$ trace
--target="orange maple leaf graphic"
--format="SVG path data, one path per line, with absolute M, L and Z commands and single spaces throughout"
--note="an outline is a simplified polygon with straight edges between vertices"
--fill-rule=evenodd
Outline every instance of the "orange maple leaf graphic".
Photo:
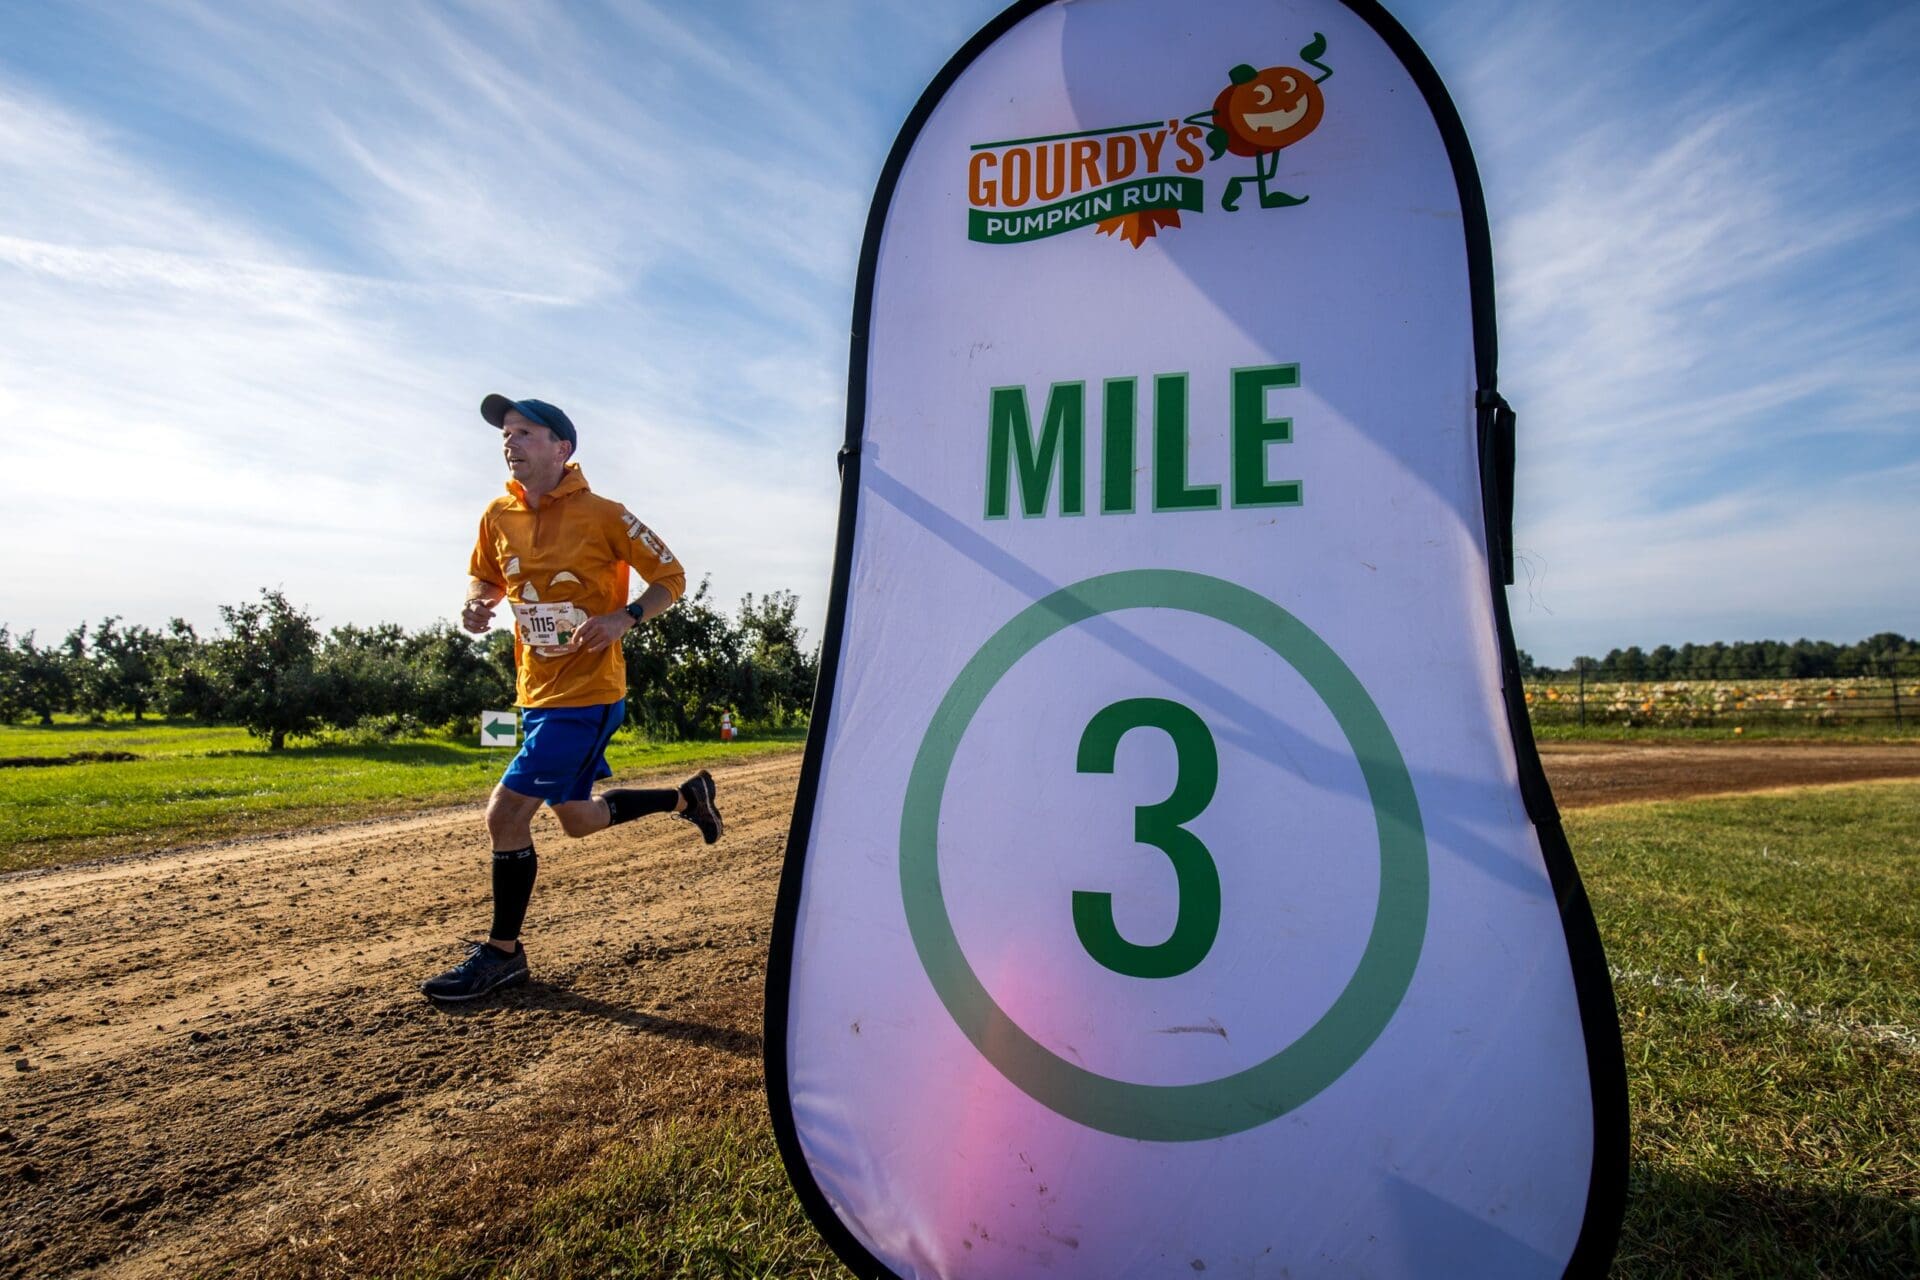
M 1179 211 L 1170 209 L 1153 209 L 1102 220 L 1097 225 L 1097 233 L 1117 236 L 1131 243 L 1137 250 L 1147 238 L 1155 236 L 1161 227 L 1181 227 Z

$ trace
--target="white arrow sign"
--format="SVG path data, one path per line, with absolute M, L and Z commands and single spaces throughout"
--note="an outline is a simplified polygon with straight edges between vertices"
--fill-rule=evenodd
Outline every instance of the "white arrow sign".
M 515 746 L 517 741 L 517 717 L 514 711 L 496 711 L 488 710 L 481 713 L 480 746 Z

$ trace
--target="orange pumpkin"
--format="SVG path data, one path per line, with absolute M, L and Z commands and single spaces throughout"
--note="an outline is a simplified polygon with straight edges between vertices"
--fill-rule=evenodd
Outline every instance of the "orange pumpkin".
M 1230 72 L 1231 84 L 1219 94 L 1214 105 L 1213 122 L 1226 134 L 1227 150 L 1239 156 L 1253 156 L 1279 150 L 1307 136 L 1319 123 L 1325 106 L 1320 86 L 1302 70 L 1289 67 L 1273 67 L 1255 72 L 1244 64 Z

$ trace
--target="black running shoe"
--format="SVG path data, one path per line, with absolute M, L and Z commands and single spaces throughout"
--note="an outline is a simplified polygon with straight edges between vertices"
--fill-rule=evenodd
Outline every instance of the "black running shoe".
M 507 955 L 484 942 L 472 942 L 465 959 L 456 967 L 421 984 L 421 991 L 431 999 L 454 1002 L 476 999 L 500 988 L 526 981 L 529 972 L 524 945 L 518 945 L 514 954 Z
M 679 789 L 686 802 L 685 811 L 679 815 L 698 827 L 706 844 L 711 845 L 723 835 L 723 822 L 716 804 L 716 787 L 709 773 L 703 770 L 682 784 Z

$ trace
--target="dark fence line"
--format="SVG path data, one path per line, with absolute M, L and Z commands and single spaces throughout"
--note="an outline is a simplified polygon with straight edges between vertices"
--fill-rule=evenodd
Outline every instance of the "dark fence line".
M 1636 678 L 1601 668 L 1579 670 L 1524 680 L 1526 699 L 1534 724 L 1570 725 L 1773 726 L 1802 725 L 1814 727 L 1883 722 L 1899 726 L 1920 721 L 1920 659 L 1893 659 L 1855 676 L 1795 677 L 1766 672 L 1730 673 L 1722 668 L 1691 673 Z

